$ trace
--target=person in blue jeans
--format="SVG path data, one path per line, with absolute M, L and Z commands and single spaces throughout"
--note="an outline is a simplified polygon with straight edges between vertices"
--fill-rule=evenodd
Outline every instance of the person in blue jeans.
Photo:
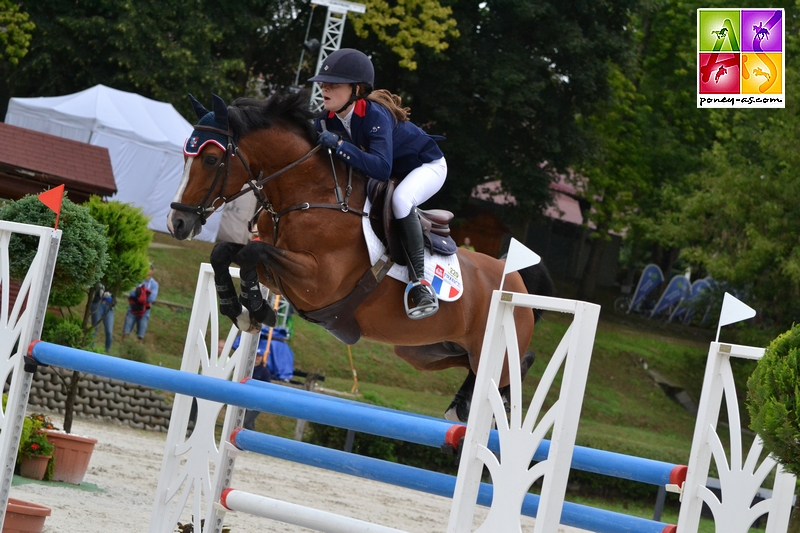
M 151 305 L 156 299 L 158 295 L 159 285 L 157 281 L 152 277 L 154 272 L 154 265 L 150 262 L 150 268 L 145 280 L 129 293 L 129 304 L 123 328 L 122 341 L 136 328 L 136 334 L 140 342 L 143 340 L 148 326 Z
M 105 353 L 109 354 L 113 339 L 114 311 L 115 299 L 111 293 L 105 290 L 104 285 L 99 285 L 97 289 L 91 306 L 92 322 L 95 338 L 101 321 L 104 327 L 105 339 Z

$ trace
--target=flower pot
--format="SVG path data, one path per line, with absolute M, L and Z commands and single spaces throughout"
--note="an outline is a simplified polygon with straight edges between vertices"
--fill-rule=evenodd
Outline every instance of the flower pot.
M 72 484 L 80 485 L 87 470 L 93 449 L 98 440 L 96 439 L 50 430 L 46 430 L 48 438 L 55 446 L 55 463 L 53 471 L 53 481 L 60 481 Z
M 41 533 L 43 529 L 45 520 L 51 513 L 51 509 L 45 506 L 13 498 L 9 498 L 3 526 L 2 533 Z
M 20 475 L 26 478 L 38 480 L 42 480 L 46 472 L 48 464 L 52 456 L 33 456 L 29 457 L 23 456 L 23 457 L 20 463 Z

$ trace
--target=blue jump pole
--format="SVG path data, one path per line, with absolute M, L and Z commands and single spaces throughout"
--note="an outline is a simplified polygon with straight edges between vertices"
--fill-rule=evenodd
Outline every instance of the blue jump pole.
M 574 446 L 571 468 L 583 471 L 660 486 L 671 483 L 679 485 L 685 478 L 685 466 L 585 447 Z M 442 438 L 454 424 L 452 422 L 423 415 L 413 414 L 336 397 L 324 396 L 322 400 L 360 408 L 373 409 L 388 413 L 394 416 L 410 416 L 427 421 L 438 432 L 430 445 L 438 448 L 446 441 Z M 303 390 L 294 389 L 258 380 L 248 379 L 244 383 L 249 386 L 265 389 L 273 389 L 277 388 L 294 397 L 312 394 L 318 397 L 320 395 Z M 547 459 L 551 441 L 544 439 L 533 456 L 533 461 L 541 461 Z M 497 430 L 491 430 L 487 447 L 495 453 L 499 453 L 500 447 Z M 351 429 L 346 422 L 337 420 L 333 422 L 323 422 L 329 425 Z M 381 433 L 366 432 L 387 437 L 382 430 Z M 404 436 L 397 440 L 411 441 Z M 415 442 L 419 444 L 428 444 L 421 442 Z
M 39 363 L 61 367 L 222 403 L 343 428 L 438 448 L 446 442 L 446 434 L 455 424 L 442 419 L 411 414 L 343 399 L 330 397 L 249 379 L 245 384 L 117 358 L 44 342 L 36 341 L 29 349 L 29 354 Z M 685 467 L 648 459 L 576 446 L 573 453 L 572 468 L 660 486 L 680 482 L 675 473 L 685 472 Z M 550 441 L 543 441 L 532 459 L 539 461 L 546 459 L 549 453 Z M 495 452 L 500 450 L 497 431 L 492 431 L 488 445 Z M 285 401 L 290 394 L 292 401 Z
M 330 399 L 313 393 L 295 394 L 289 402 L 285 401 L 287 388 L 275 385 L 270 387 L 255 387 L 220 379 L 112 357 L 40 341 L 36 341 L 29 346 L 28 354 L 39 364 L 50 365 L 218 402 L 290 417 L 343 426 L 354 430 L 437 447 L 444 443 L 443 430 L 453 426 L 448 422 L 421 416 L 397 416 L 387 410 L 367 407 L 363 404 L 347 405 L 348 401 L 325 401 Z M 661 533 L 666 524 L 596 509 L 565 502 L 561 522 L 603 533 Z M 433 493 L 452 497 L 455 486 L 454 477 L 387 462 L 382 470 L 400 468 L 391 472 L 381 471 L 381 467 L 369 478 L 383 481 L 394 476 L 398 479 L 406 478 L 405 485 L 414 488 L 414 478 L 427 477 Z M 308 457 L 325 457 L 327 462 L 343 461 L 335 457 L 350 456 L 350 465 L 371 465 L 378 460 L 282 439 L 284 448 L 292 451 L 276 456 L 307 464 L 316 464 Z M 523 505 L 522 513 L 534 517 L 538 506 L 538 497 L 530 494 Z M 479 499 L 486 505 L 491 503 L 491 485 L 481 489 Z M 244 446 L 242 440 L 249 432 L 242 430 L 236 440 Z M 265 441 L 278 438 L 264 435 Z M 603 457 L 606 452 L 598 452 L 598 457 Z M 441 476 L 451 478 L 446 483 Z
M 451 498 L 455 492 L 456 478 L 449 475 L 349 453 L 252 431 L 242 429 L 234 431 L 231 441 L 237 448 L 308 465 Z M 601 533 L 662 533 L 668 524 L 572 503 L 564 502 L 560 523 Z M 534 494 L 526 494 L 520 514 L 536 518 L 540 496 Z M 488 483 L 481 483 L 477 504 L 490 507 L 494 488 Z

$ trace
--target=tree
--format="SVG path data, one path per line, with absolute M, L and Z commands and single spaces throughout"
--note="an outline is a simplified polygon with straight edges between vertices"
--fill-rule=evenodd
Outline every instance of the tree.
M 593 141 L 578 167 L 586 180 L 582 193 L 593 207 L 584 214 L 591 227 L 592 247 L 581 281 L 578 298 L 589 299 L 593 296 L 599 265 L 610 230 L 625 231 L 626 267 L 633 269 L 655 261 L 669 274 L 679 250 L 673 236 L 651 221 L 670 206 L 676 191 L 684 191 L 689 185 L 688 177 L 697 167 L 702 149 L 709 144 L 713 133 L 705 113 L 695 107 L 695 42 L 685 35 L 693 35 L 697 6 L 681 0 L 669 2 L 641 2 L 630 21 L 632 47 L 621 63 L 611 66 L 609 83 L 613 91 L 611 100 L 598 106 L 592 115 L 582 118 L 580 123 Z
M 651 172 L 641 141 L 647 126 L 644 117 L 648 108 L 635 83 L 628 79 L 619 67 L 611 66 L 609 76 L 609 82 L 612 88 L 612 99 L 598 106 L 598 110 L 583 122 L 584 128 L 593 135 L 596 147 L 592 154 L 580 168 L 576 189 L 592 206 L 585 216 L 593 224 L 591 249 L 576 298 L 590 301 L 594 295 L 596 282 L 606 243 L 610 238 L 610 231 L 623 232 L 637 209 L 636 200 L 648 194 L 651 183 Z
M 800 381 L 800 325 L 794 325 L 791 329 L 783 333 L 770 343 L 763 356 L 758 362 L 755 370 L 748 380 L 747 408 L 751 419 L 750 427 L 762 438 L 766 450 L 774 455 L 786 470 L 796 475 L 800 475 L 800 418 L 798 408 L 797 385 Z
M 49 303 L 53 306 L 73 306 L 79 304 L 85 296 L 85 288 L 96 284 L 102 276 L 108 263 L 105 229 L 90 214 L 88 208 L 72 203 L 65 194 L 62 205 L 59 228 L 63 231 L 51 287 Z M 4 220 L 48 227 L 54 227 L 56 214 L 46 206 L 34 195 L 29 195 L 19 200 L 7 203 L 0 207 L 0 220 Z M 21 276 L 27 271 L 36 253 L 35 237 L 16 235 L 9 244 L 11 276 Z
M 218 2 L 190 0 L 167 0 L 155 3 L 144 0 L 117 2 L 110 0 L 53 0 L 31 4 L 29 11 L 31 19 L 36 25 L 31 52 L 7 82 L 11 94 L 22 96 L 43 96 L 69 94 L 100 84 L 173 103 L 187 118 L 194 116 L 185 94 L 206 95 L 213 92 L 228 100 L 244 94 L 253 77 L 261 77 L 269 90 L 287 88 L 293 84 L 309 11 L 314 7 L 302 0 L 271 1 L 249 0 L 228 4 L 221 10 Z M 362 31 L 378 31 L 392 42 L 393 49 L 404 58 L 413 57 L 413 46 L 439 46 L 443 28 L 451 29 L 453 23 L 445 18 L 448 11 L 432 0 L 417 5 L 409 0 L 406 13 L 393 12 L 391 21 L 380 15 L 382 4 L 378 0 L 375 12 L 360 22 Z M 321 31 L 321 17 L 316 17 L 314 26 Z M 385 32 L 387 26 L 400 28 L 395 32 Z
M 577 125 L 577 116 L 589 114 L 596 104 L 608 98 L 608 60 L 621 58 L 630 40 L 624 29 L 628 19 L 627 11 L 636 1 L 606 1 L 575 4 L 548 0 L 467 0 L 450 3 L 460 36 L 442 54 L 430 49 L 418 50 L 418 69 L 411 71 L 396 67 L 387 60 L 388 53 L 375 38 L 364 44 L 380 66 L 377 76 L 378 84 L 400 92 L 412 109 L 412 120 L 431 133 L 446 135 L 447 139 L 441 146 L 448 160 L 448 180 L 436 200 L 457 211 L 465 204 L 476 184 L 499 178 L 507 190 L 517 198 L 519 217 L 539 214 L 550 198 L 549 184 L 557 170 L 566 170 L 586 148 L 586 138 Z
M 794 29 L 795 19 L 790 9 L 786 17 L 786 109 L 730 109 L 704 110 L 716 133 L 716 141 L 704 152 L 696 170 L 691 176 L 691 188 L 673 191 L 674 202 L 658 217 L 653 218 L 652 225 L 659 227 L 659 233 L 683 248 L 682 257 L 703 268 L 714 278 L 727 281 L 747 292 L 750 304 L 762 310 L 762 319 L 783 324 L 793 322 L 800 313 L 800 245 L 797 241 L 800 225 L 796 214 L 800 208 L 800 186 L 796 170 L 800 163 L 795 147 L 800 140 L 797 126 L 800 122 L 800 110 L 796 104 L 799 61 L 795 58 L 800 42 Z
M 438 0 L 399 0 L 391 6 L 386 0 L 372 0 L 367 3 L 367 11 L 363 14 L 354 14 L 351 19 L 356 35 L 366 39 L 372 32 L 382 42 L 390 47 L 395 54 L 400 57 L 399 66 L 409 70 L 414 70 L 418 67 L 414 58 L 416 53 L 415 47 L 419 45 L 425 46 L 436 52 L 441 52 L 447 49 L 449 45 L 447 38 L 458 38 L 457 21 L 451 17 L 452 11 L 450 7 L 442 6 Z
M 137 92 L 158 100 L 176 101 L 190 91 L 207 90 L 209 85 L 224 94 L 232 94 L 234 73 L 245 69 L 241 58 L 220 57 L 215 55 L 213 47 L 222 38 L 222 34 L 195 1 L 173 0 L 156 3 L 137 1 L 119 3 L 109 0 L 54 0 L 49 2 L 34 2 L 29 7 L 30 16 L 37 26 L 30 54 L 20 64 L 13 79 L 8 80 L 12 94 L 27 96 L 62 95 L 85 89 L 100 83 L 122 90 Z
M 6 62 L 15 65 L 28 53 L 31 40 L 31 33 L 35 27 L 28 14 L 20 10 L 20 6 L 10 0 L 0 0 L 0 45 L 0 61 Z

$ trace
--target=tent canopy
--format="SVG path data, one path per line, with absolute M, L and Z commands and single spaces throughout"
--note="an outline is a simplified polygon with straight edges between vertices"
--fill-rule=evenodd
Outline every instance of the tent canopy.
M 10 98 L 5 123 L 107 148 L 109 153 L 118 191 L 111 199 L 133 204 L 141 208 L 151 219 L 149 227 L 155 231 L 167 232 L 166 218 L 182 175 L 184 166 L 183 145 L 193 128 L 170 104 L 149 99 L 139 95 L 99 85 L 74 94 L 56 97 Z M 218 214 L 209 219 L 197 239 L 211 242 L 215 242 L 222 216 Z

